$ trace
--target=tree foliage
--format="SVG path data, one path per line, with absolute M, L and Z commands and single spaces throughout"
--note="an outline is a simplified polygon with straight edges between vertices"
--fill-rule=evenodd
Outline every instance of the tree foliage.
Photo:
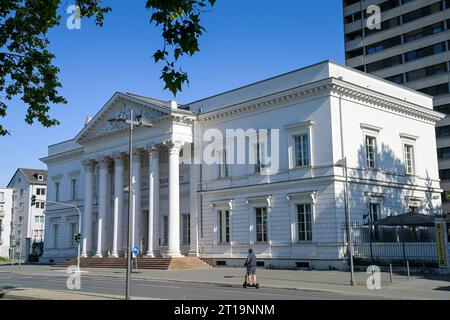
M 61 0 L 1 0 L 0 5 L 0 117 L 6 117 L 8 107 L 7 102 L 18 96 L 28 108 L 25 117 L 25 123 L 32 124 L 36 121 L 47 127 L 59 124 L 58 120 L 51 117 L 49 113 L 52 104 L 66 104 L 67 100 L 57 92 L 62 85 L 58 79 L 59 68 L 53 64 L 54 55 L 48 49 L 49 42 L 48 31 L 53 28 L 60 25 L 62 17 L 56 13 L 58 9 L 63 4 Z M 200 15 L 215 4 L 215 0 L 147 0 L 146 9 L 152 12 L 150 21 L 162 28 L 163 48 L 156 51 L 153 57 L 156 62 L 162 61 L 164 65 L 161 77 L 165 84 L 165 88 L 171 91 L 175 95 L 182 90 L 183 83 L 188 83 L 188 75 L 175 65 L 178 59 L 185 55 L 191 56 L 200 50 L 198 40 L 204 30 L 200 23 Z M 101 0 L 75 0 L 80 9 L 80 17 L 95 18 L 96 25 L 102 26 L 105 14 L 112 10 L 108 7 L 101 4 Z M 0 136 L 8 135 L 7 129 L 0 123 Z
M 182 90 L 182 85 L 188 82 L 188 75 L 180 69 L 176 69 L 176 61 L 184 55 L 191 56 L 199 51 L 199 44 L 198 39 L 203 33 L 205 29 L 200 23 L 200 14 L 215 5 L 215 0 L 148 0 L 146 8 L 153 11 L 150 21 L 162 27 L 162 36 L 164 40 L 164 46 L 153 55 L 155 62 L 163 61 L 165 65 L 162 70 L 161 78 L 165 83 L 165 89 L 169 90 L 175 95 Z

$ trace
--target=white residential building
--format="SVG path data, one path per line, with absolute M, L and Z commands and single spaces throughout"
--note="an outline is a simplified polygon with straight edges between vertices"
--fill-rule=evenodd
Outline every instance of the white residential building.
M 4 188 L 0 188 L 0 257 L 6 258 L 10 258 L 10 242 L 11 228 L 12 206 L 12 189 Z
M 33 243 L 44 241 L 44 231 L 45 221 L 44 214 L 47 184 L 47 170 L 34 169 L 18 168 L 9 183 L 8 188 L 12 189 L 12 228 L 11 233 L 14 246 L 14 253 L 15 257 L 27 261 L 32 248 Z M 31 196 L 36 195 L 36 203 L 33 207 L 31 204 Z
M 370 208 L 379 218 L 402 213 L 412 209 L 430 214 L 440 213 L 441 206 L 436 149 L 435 125 L 444 115 L 433 110 L 432 97 L 332 62 L 327 61 L 185 105 L 179 105 L 174 101 L 163 101 L 127 93 L 116 93 L 72 140 L 49 146 L 48 156 L 42 159 L 48 166 L 48 185 L 49 199 L 78 205 L 82 212 L 83 256 L 114 257 L 123 255 L 126 244 L 127 194 L 124 190 L 128 183 L 128 126 L 108 120 L 129 115 L 130 109 L 149 120 L 153 126 L 136 128 L 134 134 L 132 202 L 132 245 L 139 245 L 146 256 L 164 255 L 174 257 L 187 254 L 224 262 L 229 265 L 241 264 L 250 246 L 266 265 L 292 267 L 305 263 L 315 268 L 346 267 L 345 220 L 343 194 L 345 180 L 340 160 L 347 157 L 349 180 L 350 213 L 352 221 L 361 221 Z M 76 245 L 71 238 L 78 228 L 78 217 L 75 210 L 59 205 L 48 205 L 46 212 L 46 238 L 43 261 L 55 262 L 76 256 Z M 242 155 L 232 146 L 236 139 L 225 139 L 227 129 L 248 131 L 247 157 L 257 161 L 235 164 L 211 163 L 205 159 L 211 147 L 215 148 L 214 157 L 233 160 Z M 264 166 L 265 148 L 270 145 L 271 163 Z M 270 129 L 270 136 L 256 135 L 252 130 Z M 432 199 L 431 206 L 424 205 L 427 199 Z M 432 192 L 432 197 L 426 197 L 427 190 Z M 224 139 L 216 137 L 221 132 Z

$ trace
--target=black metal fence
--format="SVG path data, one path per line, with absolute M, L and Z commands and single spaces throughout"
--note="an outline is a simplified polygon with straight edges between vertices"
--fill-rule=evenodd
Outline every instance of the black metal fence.
M 384 265 L 391 264 L 394 266 L 406 266 L 408 261 L 410 267 L 429 268 L 433 268 L 438 267 L 438 257 L 434 227 L 387 226 L 376 226 L 357 222 L 352 224 L 353 255 L 355 265 L 366 265 L 375 264 Z

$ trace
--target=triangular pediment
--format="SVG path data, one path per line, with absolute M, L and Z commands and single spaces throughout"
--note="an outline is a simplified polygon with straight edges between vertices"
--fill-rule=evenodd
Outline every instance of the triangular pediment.
M 165 102 L 154 99 L 142 97 L 136 95 L 120 93 L 116 93 L 94 117 L 88 123 L 75 138 L 76 143 L 82 144 L 92 140 L 95 140 L 125 131 L 126 131 L 129 125 L 122 123 L 109 121 L 110 119 L 121 118 L 130 119 L 130 110 L 133 109 L 134 117 L 141 115 L 151 122 L 155 122 L 171 114 L 171 109 L 163 104 Z

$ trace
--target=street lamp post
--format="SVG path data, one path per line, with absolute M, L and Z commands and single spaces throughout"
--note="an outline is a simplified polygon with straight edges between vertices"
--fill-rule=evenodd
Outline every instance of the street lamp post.
M 132 232 L 130 230 L 132 226 L 130 222 L 132 217 L 132 185 L 133 175 L 132 171 L 133 153 L 133 133 L 134 127 L 144 126 L 145 127 L 152 127 L 153 125 L 147 120 L 142 116 L 137 116 L 134 121 L 133 109 L 130 109 L 130 119 L 127 119 L 119 117 L 111 119 L 108 121 L 119 123 L 124 123 L 129 125 L 129 172 L 128 195 L 128 217 L 127 222 L 128 226 L 127 231 L 127 257 L 126 276 L 126 280 L 125 299 L 128 300 L 130 299 L 130 287 L 131 269 L 132 245 L 133 239 L 131 239 Z
M 345 185 L 344 192 L 345 202 L 344 200 L 345 206 L 345 213 L 346 227 L 347 239 L 348 253 L 350 265 L 350 270 L 351 274 L 350 283 L 352 286 L 355 285 L 354 267 L 353 258 L 353 244 L 351 232 L 351 223 L 350 214 L 349 201 L 349 197 L 348 184 L 349 186 L 348 178 L 348 174 L 347 157 L 345 157 L 339 161 L 338 160 L 337 166 L 341 166 L 343 168 L 345 177 Z

